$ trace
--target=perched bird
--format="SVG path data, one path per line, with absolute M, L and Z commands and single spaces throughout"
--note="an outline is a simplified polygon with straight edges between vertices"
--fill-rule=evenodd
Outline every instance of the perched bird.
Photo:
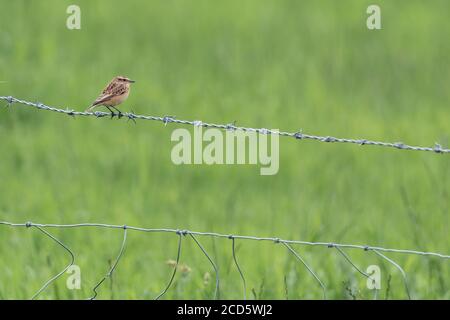
M 107 86 L 98 97 L 86 111 L 87 112 L 91 112 L 95 107 L 100 106 L 105 106 L 111 113 L 113 117 L 114 113 L 111 109 L 112 108 L 118 112 L 121 116 L 121 112 L 115 107 L 127 99 L 130 91 L 130 84 L 135 82 L 135 81 L 123 76 L 116 76 Z

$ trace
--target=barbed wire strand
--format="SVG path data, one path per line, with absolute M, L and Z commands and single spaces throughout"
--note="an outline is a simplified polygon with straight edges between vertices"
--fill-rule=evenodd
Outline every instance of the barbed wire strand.
M 326 300 L 326 288 L 322 281 L 320 279 L 312 269 L 305 261 L 300 255 L 299 253 L 294 250 L 291 246 L 286 243 L 283 243 L 284 246 L 302 263 L 313 277 L 315 278 L 321 287 L 323 292 L 323 299 Z
M 213 267 L 213 270 L 214 268 L 216 278 L 214 295 L 214 299 L 220 299 L 220 294 L 219 281 L 220 281 L 219 277 L 219 273 L 218 268 L 214 262 L 210 257 L 204 248 L 192 233 L 188 233 L 190 236 L 195 242 L 207 258 Z
M 404 282 L 405 290 L 409 300 L 413 299 L 411 297 L 408 283 L 406 273 L 400 265 L 399 265 L 394 261 L 376 250 L 373 250 L 376 254 L 384 259 L 396 267 L 400 272 L 402 276 Z
M 28 222 L 24 223 L 15 223 L 4 221 L 0 221 L 0 225 L 12 227 L 35 227 L 44 234 L 49 237 L 71 255 L 71 263 L 60 272 L 45 283 L 31 299 L 35 298 L 74 264 L 75 257 L 72 251 L 59 240 L 43 228 L 72 228 L 87 227 L 117 229 L 124 229 L 124 237 L 120 251 L 115 262 L 107 274 L 93 289 L 95 298 L 98 295 L 96 290 L 114 271 L 123 254 L 125 248 L 127 236 L 127 230 L 131 230 L 152 233 L 158 232 L 165 233 L 176 233 L 179 237 L 176 262 L 174 270 L 168 283 L 164 290 L 155 298 L 158 299 L 167 292 L 174 280 L 180 260 L 182 237 L 188 235 L 192 238 L 211 264 L 216 274 L 216 284 L 214 298 L 220 297 L 219 276 L 219 272 L 218 268 L 205 249 L 196 238 L 195 235 L 232 239 L 232 245 L 233 257 L 244 285 L 244 300 L 246 297 L 246 283 L 244 275 L 237 261 L 235 247 L 234 243 L 235 239 L 259 241 L 269 241 L 277 243 L 283 243 L 296 258 L 303 263 L 308 270 L 320 284 L 324 292 L 324 298 L 326 291 L 326 287 L 305 261 L 289 244 L 329 247 L 327 248 L 335 248 L 355 270 L 366 277 L 373 280 L 370 275 L 368 275 L 360 269 L 342 249 L 360 249 L 366 252 L 373 251 L 381 258 L 392 264 L 401 272 L 404 282 L 407 295 L 411 299 L 410 292 L 405 271 L 397 263 L 380 252 L 385 252 L 405 254 L 410 254 L 422 256 L 439 258 L 445 260 L 450 259 L 450 255 L 441 254 L 441 253 L 379 247 L 350 244 L 341 244 L 321 242 L 312 242 L 297 240 L 284 240 L 279 238 L 236 235 L 228 235 L 211 232 L 200 232 L 196 231 L 168 229 L 163 228 L 155 229 L 118 225 L 94 223 L 64 224 L 44 224 Z
M 234 261 L 241 278 L 243 283 L 243 290 L 244 300 L 246 300 L 246 291 L 247 293 L 246 284 L 246 280 L 239 264 L 236 257 L 235 241 L 235 237 L 232 235 L 229 236 L 229 237 L 232 241 L 232 251 L 233 259 Z
M 124 252 L 127 239 L 127 227 L 123 226 L 124 231 L 123 238 L 119 253 L 115 261 L 106 275 L 96 284 L 92 290 L 93 290 L 94 294 L 93 296 L 89 298 L 89 300 L 93 300 L 97 297 L 98 293 L 97 290 L 106 279 L 112 277 L 112 275 L 116 268 Z
M 155 299 L 156 300 L 158 300 L 167 292 L 171 285 L 173 281 L 177 271 L 180 259 L 181 253 L 182 236 L 181 232 L 177 232 L 178 237 L 179 235 L 177 254 L 176 259 L 176 263 L 173 270 L 172 274 L 168 283 L 164 289 Z
M 99 118 L 110 116 L 112 118 L 116 116 L 119 119 L 123 117 L 136 123 L 136 119 L 141 120 L 147 120 L 163 122 L 165 126 L 169 123 L 197 126 L 195 127 L 215 128 L 223 130 L 250 132 L 269 135 L 275 135 L 294 138 L 298 140 L 312 140 L 321 142 L 336 143 L 345 143 L 361 145 L 361 146 L 370 145 L 382 147 L 394 148 L 402 150 L 421 151 L 432 152 L 442 154 L 450 153 L 450 149 L 442 147 L 438 142 L 432 147 L 427 147 L 407 145 L 402 142 L 389 142 L 375 141 L 364 139 L 340 138 L 329 136 L 322 136 L 303 133 L 302 131 L 291 132 L 274 130 L 263 128 L 256 128 L 236 126 L 234 122 L 230 124 L 219 124 L 203 122 L 199 120 L 182 120 L 178 119 L 174 116 L 163 116 L 163 117 L 147 115 L 141 115 L 129 112 L 121 113 L 112 113 L 96 111 L 97 112 L 82 112 L 71 109 L 65 109 L 48 106 L 39 102 L 31 102 L 15 98 L 11 96 L 0 96 L 0 100 L 6 101 L 8 107 L 15 103 L 43 110 L 66 114 L 73 117 L 80 116 L 92 116 Z
M 50 233 L 38 226 L 29 224 L 31 225 L 26 225 L 27 228 L 32 227 L 36 228 L 37 229 L 55 242 L 66 251 L 68 252 L 71 258 L 70 262 L 64 269 L 54 276 L 47 281 L 31 298 L 31 300 L 35 300 L 49 285 L 55 281 L 63 274 L 74 264 L 75 258 L 74 254 L 73 253 L 68 247 Z

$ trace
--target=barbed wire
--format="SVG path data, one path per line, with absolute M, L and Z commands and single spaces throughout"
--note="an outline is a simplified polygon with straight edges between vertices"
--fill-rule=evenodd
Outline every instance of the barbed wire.
M 440 154 L 450 153 L 450 149 L 442 147 L 438 142 L 432 147 L 427 147 L 407 145 L 402 142 L 391 142 L 375 141 L 364 139 L 339 138 L 331 136 L 321 136 L 303 133 L 301 130 L 294 132 L 280 131 L 271 129 L 236 126 L 236 122 L 225 124 L 219 124 L 203 122 L 199 120 L 182 120 L 178 119 L 174 116 L 161 116 L 141 115 L 129 112 L 121 113 L 112 113 L 96 111 L 94 112 L 83 112 L 72 109 L 51 107 L 39 102 L 31 102 L 15 98 L 11 96 L 0 96 L 0 100 L 6 101 L 8 107 L 15 103 L 43 110 L 65 114 L 73 117 L 80 116 L 91 116 L 99 118 L 110 116 L 119 118 L 125 118 L 134 122 L 137 120 L 147 120 L 163 122 L 166 126 L 169 123 L 188 125 L 207 128 L 215 128 L 223 130 L 251 132 L 268 135 L 275 135 L 294 138 L 298 140 L 312 140 L 321 142 L 336 143 L 347 143 L 361 145 L 361 146 L 370 145 L 382 147 L 394 148 L 402 150 L 421 151 L 432 152 Z
M 382 259 L 395 267 L 401 273 L 404 284 L 406 296 L 411 299 L 410 290 L 406 273 L 400 265 L 382 253 L 389 253 L 406 254 L 433 257 L 445 260 L 450 260 L 450 255 L 433 252 L 388 248 L 365 245 L 332 243 L 328 242 L 313 242 L 298 240 L 288 240 L 271 237 L 263 237 L 240 235 L 230 235 L 212 232 L 203 232 L 177 229 L 157 228 L 148 228 L 120 225 L 93 223 L 63 224 L 46 224 L 29 222 L 23 223 L 14 223 L 6 221 L 0 221 L 0 225 L 14 227 L 36 228 L 43 234 L 59 245 L 70 257 L 70 263 L 54 276 L 49 279 L 31 298 L 36 299 L 49 285 L 55 281 L 69 269 L 75 263 L 75 255 L 67 245 L 62 242 L 45 229 L 58 228 L 64 229 L 77 228 L 94 228 L 117 229 L 123 230 L 123 238 L 118 255 L 107 273 L 92 289 L 94 295 L 89 299 L 95 299 L 98 294 L 98 290 L 105 281 L 112 276 L 124 254 L 127 240 L 127 234 L 129 230 L 152 233 L 172 233 L 178 235 L 178 243 L 175 263 L 173 271 L 166 286 L 155 299 L 158 300 L 169 290 L 174 281 L 181 258 L 183 237 L 189 236 L 198 247 L 210 263 L 215 273 L 215 282 L 214 299 L 220 298 L 220 282 L 219 269 L 214 261 L 199 241 L 196 236 L 219 238 L 231 240 L 231 246 L 233 261 L 242 281 L 244 301 L 247 297 L 247 291 L 246 280 L 243 269 L 237 261 L 237 255 L 235 247 L 236 240 L 266 241 L 284 245 L 288 250 L 306 269 L 311 274 L 322 290 L 323 299 L 327 298 L 327 289 L 324 283 L 313 269 L 300 254 L 298 250 L 294 250 L 293 245 L 316 246 L 335 249 L 353 269 L 366 278 L 375 282 L 375 278 L 363 271 L 354 263 L 349 255 L 342 249 L 358 249 L 367 252 L 373 252 Z

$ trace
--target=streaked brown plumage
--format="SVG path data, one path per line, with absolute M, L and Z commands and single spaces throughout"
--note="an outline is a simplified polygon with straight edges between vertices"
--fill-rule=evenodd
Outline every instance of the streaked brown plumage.
M 130 84 L 136 82 L 126 77 L 118 76 L 112 79 L 112 80 L 92 104 L 85 112 L 91 112 L 95 107 L 100 106 L 106 106 L 113 114 L 112 108 L 120 113 L 115 107 L 127 99 L 130 91 Z

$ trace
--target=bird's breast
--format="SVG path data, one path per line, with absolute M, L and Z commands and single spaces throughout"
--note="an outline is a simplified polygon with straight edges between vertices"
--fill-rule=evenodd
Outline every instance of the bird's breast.
M 129 94 L 129 90 L 126 91 L 128 92 L 126 92 L 121 95 L 116 96 L 112 98 L 111 98 L 110 102 L 112 106 L 113 106 L 117 105 L 121 103 L 128 98 Z

